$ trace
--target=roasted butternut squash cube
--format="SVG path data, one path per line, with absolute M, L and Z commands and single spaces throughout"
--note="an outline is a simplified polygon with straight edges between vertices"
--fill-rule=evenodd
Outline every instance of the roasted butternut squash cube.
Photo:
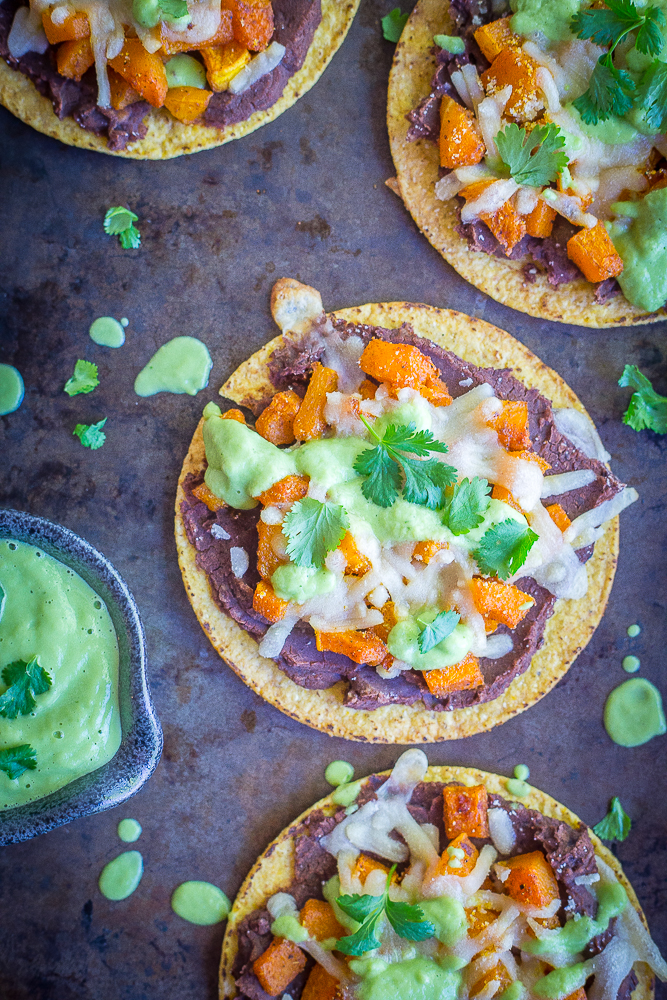
M 592 282 L 599 282 L 619 275 L 623 270 L 623 262 L 605 228 L 602 222 L 598 222 L 593 228 L 583 229 L 570 238 L 567 243 L 567 255 L 579 268 L 586 279 Z
M 521 47 L 522 38 L 513 32 L 510 25 L 511 17 L 504 17 L 478 28 L 474 33 L 475 40 L 486 59 L 492 63 L 504 48 Z
M 533 237 L 544 238 L 551 236 L 554 221 L 556 217 L 556 210 L 550 206 L 542 199 L 538 199 L 537 206 L 525 217 L 527 234 Z
M 445 94 L 442 98 L 440 109 L 440 135 L 439 139 L 440 163 L 442 167 L 453 169 L 462 166 L 476 165 L 485 156 L 486 148 L 473 115 L 470 111 Z
M 436 875 L 455 875 L 464 877 L 471 873 L 475 867 L 480 853 L 466 834 L 461 833 L 452 840 L 447 849 L 443 852 L 440 860 L 436 868 Z M 463 852 L 463 857 L 458 856 Z
M 571 523 L 570 519 L 561 505 L 557 503 L 555 503 L 546 507 L 547 512 L 552 520 L 561 531 L 561 532 L 565 532 Z
M 257 497 L 262 506 L 270 506 L 291 505 L 305 497 L 308 491 L 309 477 L 290 475 L 280 480 Z
M 364 379 L 358 391 L 361 396 L 362 400 L 375 399 L 376 392 L 378 387 L 375 383 L 368 379 Z
M 452 399 L 447 386 L 441 378 L 431 379 L 419 387 L 420 394 L 436 407 L 451 405 Z
M 317 651 L 330 651 L 347 656 L 356 663 L 376 666 L 384 660 L 387 654 L 387 649 L 384 643 L 371 629 L 362 631 L 353 630 L 327 633 L 315 630 Z
M 448 543 L 431 540 L 416 542 L 412 556 L 414 560 L 429 564 L 430 562 L 438 552 L 448 547 Z
M 476 907 L 465 910 L 469 936 L 473 938 L 477 937 L 498 917 L 499 913 L 488 906 L 476 906 Z
M 509 869 L 509 875 L 503 883 L 504 890 L 518 902 L 540 909 L 550 905 L 560 896 L 558 884 L 554 875 L 553 871 L 544 854 L 539 850 L 525 854 L 519 855 L 499 863 L 505 868 Z
M 544 473 L 551 468 L 550 464 L 538 454 L 534 452 L 526 450 L 516 452 L 511 452 L 512 457 L 537 464 L 543 473 Z
M 301 996 L 301 1000 L 338 1000 L 342 995 L 339 988 L 341 983 L 335 978 L 320 964 L 316 964 L 311 971 Z
M 564 1000 L 587 1000 L 587 995 L 584 987 L 581 987 L 573 993 L 569 995 Z M 559 926 L 558 922 L 555 926 Z
M 108 62 L 111 68 L 122 77 L 150 104 L 154 107 L 162 107 L 168 90 L 168 85 L 163 62 L 157 53 L 150 53 L 144 47 L 140 39 L 126 37 L 121 52 Z
M 246 420 L 244 414 L 240 410 L 235 408 L 231 408 L 221 415 L 221 419 L 234 420 L 242 424 L 246 424 Z
M 382 608 L 383 622 L 375 626 L 370 630 L 379 637 L 385 644 L 391 630 L 398 622 L 395 606 L 392 601 L 387 601 Z M 383 663 L 386 669 L 392 664 Z
M 216 511 L 225 507 L 225 502 L 214 494 L 205 483 L 203 483 L 193 489 L 192 493 L 212 511 Z
M 422 383 L 439 377 L 439 372 L 431 360 L 416 347 L 405 344 L 393 344 L 377 339 L 370 341 L 362 353 L 359 363 L 362 371 L 381 382 L 389 383 L 397 388 L 409 387 L 419 389 Z
M 316 362 L 305 395 L 298 412 L 294 419 L 293 426 L 295 438 L 299 441 L 311 440 L 322 436 L 327 425 L 324 415 L 327 394 L 336 391 L 338 383 L 338 376 L 335 370 L 323 366 L 320 362 Z
M 169 88 L 164 100 L 164 105 L 177 120 L 185 124 L 192 124 L 205 112 L 212 96 L 212 92 L 204 89 L 190 86 Z
M 223 0 L 224 6 L 232 12 L 232 22 L 234 37 L 240 44 L 245 46 L 252 51 L 260 51 L 266 48 L 271 40 L 274 30 L 274 20 L 271 0 Z
M 388 875 L 390 868 L 378 861 L 362 853 L 358 855 L 352 870 L 352 876 L 358 878 L 364 884 L 369 874 L 373 871 L 379 870 Z M 399 880 L 395 871 L 392 877 L 392 884 L 394 884 Z
M 220 46 L 203 46 L 200 50 L 206 69 L 208 82 L 214 92 L 221 92 L 227 90 L 230 82 L 247 64 L 252 57 L 248 49 L 235 40 Z
M 260 435 L 275 445 L 289 445 L 295 442 L 293 424 L 302 402 L 301 398 L 292 389 L 282 392 L 278 392 L 256 420 L 255 428 Z
M 45 34 L 50 44 L 55 45 L 65 41 L 79 40 L 90 37 L 90 26 L 88 16 L 84 11 L 75 11 L 57 23 L 52 20 L 53 6 L 42 12 L 42 22 Z
M 522 509 L 516 501 L 511 491 L 497 484 L 493 486 L 491 494 L 492 499 L 496 499 L 506 503 L 515 509 L 518 513 L 524 513 Z
M 466 834 L 470 837 L 488 837 L 489 833 L 488 820 L 488 797 L 486 787 L 482 785 L 469 787 L 451 785 L 443 789 L 444 822 L 447 838 L 452 839 L 462 833 Z
M 502 400 L 502 410 L 488 423 L 497 431 L 500 444 L 509 451 L 519 451 L 531 447 L 528 418 L 528 404 L 524 401 Z
M 269 622 L 274 623 L 281 620 L 284 617 L 288 607 L 288 602 L 278 597 L 270 584 L 263 580 L 258 582 L 253 597 L 253 609 L 266 618 Z
M 535 602 L 533 598 L 514 586 L 495 578 L 474 577 L 469 584 L 475 606 L 484 619 L 490 619 L 503 624 L 513 629 L 523 620 Z
M 94 64 L 94 57 L 89 37 L 77 40 L 66 41 L 59 45 L 56 55 L 56 61 L 58 72 L 63 76 L 78 82 L 83 76 Z
M 257 523 L 258 536 L 257 569 L 259 574 L 265 581 L 269 581 L 272 575 L 280 564 L 282 560 L 276 552 L 274 545 L 283 531 L 281 524 L 268 524 L 260 519 Z
M 438 697 L 443 697 L 448 694 L 463 690 L 470 690 L 484 685 L 484 679 L 479 666 L 479 662 L 476 656 L 469 652 L 460 662 L 450 667 L 427 671 L 422 674 L 431 693 Z
M 544 109 L 544 101 L 537 84 L 538 63 L 520 48 L 511 46 L 501 51 L 488 69 L 481 74 L 481 80 L 487 95 L 491 96 L 502 90 L 508 85 L 512 85 L 512 92 L 504 112 L 505 116 L 514 118 L 521 121 L 534 121 Z
M 203 44 L 207 47 L 218 47 L 233 41 L 234 37 L 232 26 L 232 11 L 222 9 L 220 24 L 214 35 L 203 43 L 199 43 L 196 47 L 200 49 Z M 191 51 L 195 48 L 192 42 L 170 40 L 166 35 L 163 23 L 161 30 L 162 53 L 169 56 L 182 52 Z
M 369 559 L 360 552 L 353 535 L 348 531 L 340 543 L 339 548 L 345 557 L 347 566 L 345 570 L 346 574 L 357 576 L 362 576 L 371 570 L 372 565 Z
M 470 988 L 469 996 L 472 998 L 481 993 L 490 982 L 497 982 L 500 984 L 497 990 L 497 995 L 500 995 L 513 981 L 513 980 L 506 967 L 502 962 L 498 962 L 497 964 L 481 973 Z
M 300 922 L 310 935 L 319 941 L 342 937 L 347 933 L 337 919 L 331 904 L 323 900 L 308 899 L 300 911 Z
M 514 248 L 520 241 L 526 233 L 526 226 L 525 217 L 518 213 L 512 201 L 508 200 L 494 214 L 480 213 L 480 219 L 486 224 L 503 248 L 506 255 L 509 256 Z M 480 197 L 484 190 L 494 182 L 493 180 L 481 180 L 471 184 L 460 191 L 459 195 L 467 201 L 474 200 Z
M 257 958 L 253 964 L 253 970 L 263 989 L 271 996 L 277 996 L 285 990 L 296 976 L 305 968 L 307 961 L 306 957 L 298 946 L 284 938 L 274 938 L 264 953 Z
M 111 97 L 111 105 L 116 110 L 122 110 L 141 99 L 141 95 L 125 80 L 111 69 L 108 69 L 108 73 Z

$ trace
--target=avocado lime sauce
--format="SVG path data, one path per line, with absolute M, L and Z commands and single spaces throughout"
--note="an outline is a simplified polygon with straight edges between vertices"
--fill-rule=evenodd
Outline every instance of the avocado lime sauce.
M 423 912 L 426 919 L 432 923 L 436 929 L 435 935 L 439 941 L 448 947 L 452 947 L 466 935 L 467 929 L 466 913 L 462 903 L 448 896 L 443 896 L 421 901 L 419 905 Z
M 465 624 L 459 623 L 449 635 L 426 653 L 422 653 L 419 648 L 419 639 L 422 629 L 413 617 L 407 617 L 396 624 L 390 632 L 387 641 L 387 648 L 394 657 L 407 663 L 415 669 L 423 671 L 446 668 L 460 662 L 471 649 L 474 637 L 472 630 Z M 441 609 L 435 608 L 422 611 L 418 617 L 427 624 L 433 621 Z
M 36 547 L 24 542 L 0 539 L 0 589 L 6 594 L 0 626 L 0 668 L 19 660 L 27 661 L 36 656 L 41 667 L 50 675 L 52 683 L 48 691 L 38 695 L 33 713 L 2 720 L 0 728 L 0 749 L 29 743 L 36 752 L 37 767 L 12 780 L 0 772 L 0 809 L 37 800 L 111 760 L 122 741 L 118 701 L 118 643 L 110 615 L 103 601 L 78 574 Z M 0 694 L 6 687 L 0 682 Z
M 361 790 L 361 780 L 356 781 L 347 782 L 337 787 L 331 796 L 333 803 L 347 807 L 354 803 Z
M 590 967 L 585 963 L 578 963 L 571 966 L 554 970 L 542 978 L 537 980 L 532 989 L 534 994 L 547 1000 L 561 1000 L 569 996 L 585 984 L 586 980 L 590 974 Z
M 89 329 L 89 336 L 96 344 L 113 348 L 118 348 L 124 345 L 125 339 L 125 331 L 122 323 L 111 317 L 105 316 L 95 319 Z
M 623 261 L 624 268 L 617 279 L 625 296 L 632 304 L 651 312 L 662 306 L 667 298 L 667 188 L 661 188 L 650 192 L 638 201 L 615 203 L 612 207 L 617 215 L 631 218 L 631 223 L 624 233 L 617 227 L 613 223 L 610 227 L 610 234 L 615 247 Z
M 307 940 L 309 936 L 308 932 L 300 923 L 295 913 L 284 913 L 275 919 L 271 926 L 271 931 L 274 936 L 285 938 L 297 944 Z
M 0 364 L 0 416 L 10 414 L 18 409 L 24 397 L 24 385 L 22 377 L 20 373 L 15 367 L 8 364 Z
M 291 562 L 278 567 L 271 577 L 271 584 L 277 596 L 284 600 L 302 604 L 315 597 L 325 595 L 333 590 L 336 584 L 336 577 L 330 570 L 298 566 Z
M 622 885 L 616 882 L 602 885 L 597 889 L 598 908 L 595 920 L 586 914 L 567 921 L 564 926 L 542 939 L 536 939 L 526 943 L 523 949 L 534 955 L 549 955 L 563 953 L 573 956 L 581 953 L 592 938 L 606 931 L 611 920 L 622 913 L 628 901 L 626 892 Z
M 328 765 L 325 771 L 325 780 L 330 784 L 335 787 L 345 784 L 351 781 L 354 775 L 354 766 L 345 760 L 335 760 Z
M 120 901 L 130 896 L 137 888 L 143 875 L 143 859 L 140 851 L 132 850 L 123 853 L 111 861 L 103 868 L 98 881 L 99 890 L 103 896 L 112 901 Z
M 640 634 L 641 630 L 640 626 L 637 624 L 633 624 L 628 627 L 627 631 L 627 635 L 631 638 L 635 638 Z
M 628 655 L 622 659 L 622 668 L 628 673 L 635 673 L 640 669 L 641 663 L 638 657 L 634 655 Z
M 208 404 L 203 431 L 208 466 L 205 476 L 205 483 L 214 494 L 236 509 L 250 509 L 258 505 L 256 497 L 281 479 L 297 472 L 293 454 L 278 448 L 238 421 L 230 419 L 223 419 L 215 412 L 218 408 Z
M 206 71 L 204 65 L 193 57 L 184 53 L 180 53 L 167 60 L 164 67 L 169 89 L 187 86 L 202 89 L 206 89 Z
M 456 1000 L 461 983 L 461 973 L 443 967 L 431 959 L 423 956 L 417 956 L 410 959 L 388 965 L 381 961 L 371 960 L 366 975 L 362 970 L 362 962 L 355 963 L 355 971 L 362 974 L 363 978 L 357 989 L 360 1000 L 395 1000 L 399 997 L 403 1000 Z
M 642 745 L 654 737 L 666 733 L 667 729 L 661 693 L 651 682 L 643 678 L 633 678 L 624 682 L 612 691 L 606 701 L 604 712 L 604 723 L 607 733 L 614 742 L 622 746 L 631 747 Z
M 117 832 L 119 837 L 123 842 L 132 843 L 138 840 L 142 832 L 141 824 L 137 821 L 131 818 L 127 818 L 120 821 L 118 825 Z
M 557 4 L 550 0 L 510 0 L 510 5 L 514 15 L 511 19 L 511 29 L 519 34 L 530 36 L 539 33 L 546 37 L 550 42 L 559 42 L 571 37 L 569 26 L 570 20 L 579 10 L 581 5 L 580 0 L 561 0 Z
M 183 919 L 191 923 L 202 926 L 210 926 L 221 922 L 227 918 L 231 908 L 230 901 L 224 892 L 216 886 L 206 881 L 193 880 L 184 882 L 176 888 L 171 899 L 171 906 L 175 913 Z
M 513 797 L 522 798 L 529 794 L 531 787 L 525 780 L 514 778 L 508 778 L 505 783 L 507 790 Z
M 148 363 L 136 377 L 134 385 L 135 394 L 145 397 L 161 392 L 168 392 L 178 394 L 186 393 L 193 396 L 207 386 L 212 363 L 212 359 L 206 346 L 198 339 L 188 336 L 179 336 L 161 346 Z

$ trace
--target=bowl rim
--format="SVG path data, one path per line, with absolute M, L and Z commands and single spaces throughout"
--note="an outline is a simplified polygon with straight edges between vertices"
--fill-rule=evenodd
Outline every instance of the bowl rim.
M 40 799 L 0 811 L 0 846 L 27 840 L 84 816 L 92 815 L 117 806 L 139 791 L 153 773 L 161 756 L 163 741 L 162 730 L 152 702 L 148 680 L 145 634 L 136 601 L 124 580 L 106 556 L 69 528 L 28 512 L 2 508 L 0 512 L 0 538 L 10 538 L 37 546 L 79 574 L 105 602 L 112 618 L 119 645 L 119 698 L 121 718 L 121 743 L 115 755 L 102 766 L 77 778 Z

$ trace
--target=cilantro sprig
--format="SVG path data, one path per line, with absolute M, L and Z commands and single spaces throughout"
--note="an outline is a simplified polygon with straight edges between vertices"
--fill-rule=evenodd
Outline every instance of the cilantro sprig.
M 139 230 L 134 224 L 138 219 L 137 215 L 123 206 L 116 206 L 108 209 L 104 219 L 104 230 L 109 235 L 118 235 L 121 246 L 126 249 L 139 247 L 141 243 L 141 238 Z
M 570 21 L 572 32 L 581 39 L 588 39 L 600 46 L 609 46 L 608 50 L 598 60 L 589 82 L 588 90 L 573 102 L 584 123 L 594 125 L 609 118 L 613 114 L 622 116 L 632 109 L 636 83 L 627 71 L 616 67 L 613 60 L 614 53 L 619 44 L 631 33 L 635 33 L 635 47 L 641 53 L 656 57 L 660 54 L 663 40 L 660 28 L 666 24 L 664 13 L 656 6 L 647 7 L 640 12 L 632 0 L 606 0 L 606 7 L 590 7 L 580 11 Z M 646 100 L 646 93 L 639 99 Z
M 64 387 L 64 392 L 70 396 L 92 392 L 99 385 L 98 368 L 94 363 L 79 359 L 75 365 L 73 375 L 69 378 Z
M 644 110 L 644 117 L 649 127 L 664 132 L 667 128 L 667 63 L 655 59 L 646 69 L 643 74 L 637 89 L 637 106 Z
M 19 715 L 28 715 L 36 708 L 36 697 L 48 691 L 52 684 L 51 676 L 39 664 L 36 656 L 29 661 L 17 660 L 5 666 L 1 674 L 3 683 L 7 685 L 7 689 L 0 697 L 0 716 L 10 719 L 15 719 Z
M 472 554 L 482 574 L 495 575 L 504 580 L 515 574 L 525 562 L 529 552 L 538 537 L 530 528 L 513 519 L 508 519 L 488 529 L 482 537 L 478 547 Z
M 423 654 L 429 651 L 450 635 L 460 620 L 460 615 L 452 610 L 447 610 L 439 613 L 431 623 L 427 623 L 418 617 L 416 620 L 418 625 L 423 626 L 418 638 L 419 651 Z
M 391 900 L 388 894 L 396 864 L 388 874 L 384 892 L 379 896 L 353 894 L 338 897 L 336 902 L 345 913 L 362 924 L 355 933 L 339 939 L 335 949 L 351 956 L 359 956 L 380 946 L 381 942 L 376 935 L 378 923 L 384 914 L 393 929 L 399 936 L 412 941 L 422 941 L 434 936 L 436 931 L 435 926 L 425 918 L 423 911 L 419 906 Z
M 618 797 L 613 797 L 610 803 L 609 811 L 605 817 L 593 827 L 593 832 L 601 839 L 609 841 L 613 840 L 618 841 L 624 841 L 630 833 L 631 825 L 631 819 L 625 812 Z
M 73 435 L 78 437 L 83 446 L 92 450 L 96 450 L 103 446 L 106 439 L 106 435 L 102 429 L 106 423 L 108 418 L 104 418 L 95 424 L 77 424 L 74 429 Z
M 491 487 L 485 478 L 475 477 L 471 480 L 465 478 L 455 487 L 443 514 L 443 522 L 454 535 L 462 535 L 479 526 L 482 522 L 490 502 Z
M 0 768 L 12 781 L 18 778 L 27 770 L 32 770 L 36 769 L 36 752 L 30 744 L 22 744 L 14 747 L 10 747 L 0 750 Z
M 496 143 L 500 157 L 512 178 L 519 184 L 536 187 L 541 187 L 551 183 L 568 163 L 568 156 L 563 150 L 566 142 L 565 137 L 556 124 L 537 125 L 530 131 L 511 122 L 496 135 Z
M 623 387 L 631 387 L 635 390 L 630 399 L 628 407 L 623 417 L 623 422 L 636 431 L 648 429 L 660 434 L 667 434 L 667 397 L 658 394 L 654 389 L 649 379 L 634 365 L 626 365 L 618 384 Z
M 426 457 L 432 452 L 447 453 L 447 445 L 434 439 L 432 432 L 427 430 L 417 431 L 414 422 L 404 425 L 389 424 L 381 436 L 365 419 L 361 417 L 373 440 L 377 442 L 375 447 L 364 450 L 356 459 L 353 468 L 361 476 L 365 477 L 361 487 L 364 498 L 383 508 L 391 507 L 398 497 L 401 488 L 404 500 L 436 510 L 442 508 L 446 502 L 445 489 L 456 483 L 456 468 Z
M 381 19 L 383 34 L 385 40 L 395 43 L 399 41 L 404 27 L 409 17 L 409 13 L 403 13 L 398 6 Z
M 328 502 L 321 502 L 312 498 L 305 498 L 293 505 L 283 521 L 283 532 L 288 540 L 286 550 L 291 560 L 299 566 L 321 568 L 328 553 L 337 548 L 349 527 L 349 518 L 343 506 Z

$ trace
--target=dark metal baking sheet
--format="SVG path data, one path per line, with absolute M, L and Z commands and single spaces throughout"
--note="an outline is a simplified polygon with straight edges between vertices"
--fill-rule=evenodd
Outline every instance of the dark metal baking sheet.
M 621 557 L 608 611 L 595 637 L 558 687 L 531 710 L 490 733 L 428 749 L 433 763 L 466 763 L 509 774 L 518 761 L 530 764 L 532 780 L 592 823 L 604 814 L 609 797 L 618 793 L 633 819 L 633 833 L 617 851 L 645 909 L 656 941 L 667 952 L 667 738 L 633 749 L 618 748 L 606 737 L 601 720 L 605 694 L 626 677 L 619 664 L 628 651 L 640 655 L 643 675 L 664 686 L 666 439 L 633 432 L 619 421 L 629 393 L 615 386 L 625 362 L 636 363 L 666 391 L 665 324 L 602 332 L 541 322 L 496 304 L 460 279 L 419 234 L 399 201 L 383 184 L 393 172 L 384 123 L 386 83 L 393 47 L 382 40 L 378 22 L 394 0 L 364 0 L 348 39 L 317 86 L 276 122 L 224 148 L 162 163 L 135 163 L 68 148 L 38 134 L 0 109 L 0 360 L 18 366 L 26 381 L 26 399 L 18 413 L 0 419 L 0 503 L 52 518 L 82 534 L 109 556 L 135 592 L 148 635 L 152 690 L 165 732 L 164 759 L 146 788 L 123 808 L 80 821 L 0 853 L 0 996 L 5 1000 L 210 1000 L 216 996 L 216 974 L 222 929 L 190 926 L 170 912 L 170 893 L 185 878 L 209 879 L 232 895 L 268 839 L 327 790 L 322 771 L 331 758 L 347 758 L 363 774 L 390 766 L 400 749 L 336 741 L 290 720 L 252 694 L 218 658 L 196 622 L 182 587 L 173 540 L 173 498 L 180 464 L 202 407 L 238 363 L 275 333 L 267 307 L 271 284 L 279 275 L 293 275 L 320 288 L 327 308 L 400 298 L 456 308 L 507 328 L 564 376 L 595 418 L 618 475 L 638 488 L 641 501 L 622 516 Z M 215 358 L 209 389 L 196 397 L 166 395 L 141 400 L 132 393 L 133 377 L 160 344 L 180 333 L 203 338 Z M 140 819 L 146 872 L 138 891 L 124 903 L 109 903 L 96 890 L 100 869 L 123 848 L 114 831 L 124 815 Z M 140 215 L 142 250 L 125 252 L 101 230 L 105 209 L 126 203 Z M 94 346 L 87 336 L 88 324 L 98 315 L 128 316 L 127 344 L 118 352 Z M 93 394 L 69 399 L 61 390 L 79 356 L 98 362 L 102 384 Z M 74 425 L 108 416 L 108 440 L 100 452 L 85 451 L 71 434 Z M 632 642 L 624 631 L 637 620 L 643 629 Z

